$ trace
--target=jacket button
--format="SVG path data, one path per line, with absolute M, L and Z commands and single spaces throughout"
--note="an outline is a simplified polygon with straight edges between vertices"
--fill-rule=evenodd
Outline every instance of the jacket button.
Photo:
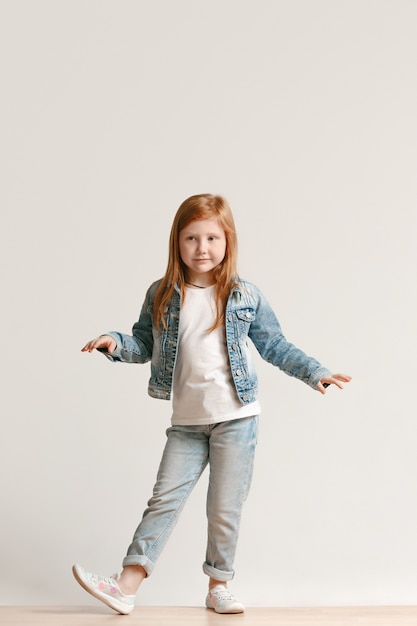
M 237 345 L 235 344 L 233 344 L 232 347 L 233 350 L 237 350 Z
M 236 375 L 239 376 L 243 373 L 242 372 L 239 368 L 237 371 L 236 369 Z
M 231 314 L 229 314 L 228 319 L 230 322 L 234 319 L 233 318 Z
M 248 399 L 247 393 L 246 395 L 245 393 L 242 397 L 243 401 L 247 401 Z
M 249 311 L 246 312 L 246 317 L 249 318 L 251 317 L 251 315 Z

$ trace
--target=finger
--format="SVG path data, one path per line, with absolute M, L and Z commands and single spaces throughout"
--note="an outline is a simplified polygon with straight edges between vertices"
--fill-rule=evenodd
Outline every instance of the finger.
M 325 395 L 326 393 L 326 389 L 322 383 L 323 382 L 319 382 L 317 386 L 317 390 L 322 394 Z
M 325 384 L 337 384 L 337 382 L 342 382 L 347 383 L 351 381 L 352 377 L 349 375 L 336 373 L 323 378 L 322 381 Z
M 334 378 L 343 382 L 347 383 L 351 381 L 352 379 L 353 378 L 349 375 L 343 374 L 334 374 L 333 377 Z
M 100 339 L 98 338 L 88 342 L 82 349 L 83 352 L 92 352 L 95 348 L 99 347 Z
M 331 385 L 336 385 L 338 388 L 343 389 L 343 384 L 334 376 L 329 376 L 325 378 L 323 378 L 320 382 L 324 389 L 325 388 L 329 387 Z

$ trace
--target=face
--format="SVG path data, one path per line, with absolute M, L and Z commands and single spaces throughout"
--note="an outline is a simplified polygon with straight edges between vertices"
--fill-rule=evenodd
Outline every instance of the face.
M 179 248 L 181 259 L 188 269 L 187 276 L 189 281 L 205 287 L 211 283 L 214 269 L 221 263 L 225 256 L 226 248 L 226 239 L 225 232 L 216 219 L 193 220 L 179 233 Z

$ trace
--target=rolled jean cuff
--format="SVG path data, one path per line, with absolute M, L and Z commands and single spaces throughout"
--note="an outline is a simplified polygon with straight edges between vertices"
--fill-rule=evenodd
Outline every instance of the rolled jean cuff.
M 138 565 L 144 568 L 148 577 L 150 576 L 154 568 L 154 563 L 149 560 L 146 556 L 140 555 L 129 555 L 124 558 L 122 563 L 123 567 L 134 565 Z
M 206 562 L 203 565 L 203 572 L 209 577 L 219 581 L 226 582 L 232 580 L 234 576 L 235 571 L 226 571 L 217 569 Z

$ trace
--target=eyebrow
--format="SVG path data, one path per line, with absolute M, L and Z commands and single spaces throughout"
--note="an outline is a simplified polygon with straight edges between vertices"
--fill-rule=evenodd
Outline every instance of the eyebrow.
M 194 231 L 186 229 L 185 227 L 182 231 L 182 232 L 187 234 L 188 236 L 191 235 L 197 236 L 199 234 Z M 204 233 L 202 236 L 217 236 L 222 233 L 219 231 L 215 232 Z

